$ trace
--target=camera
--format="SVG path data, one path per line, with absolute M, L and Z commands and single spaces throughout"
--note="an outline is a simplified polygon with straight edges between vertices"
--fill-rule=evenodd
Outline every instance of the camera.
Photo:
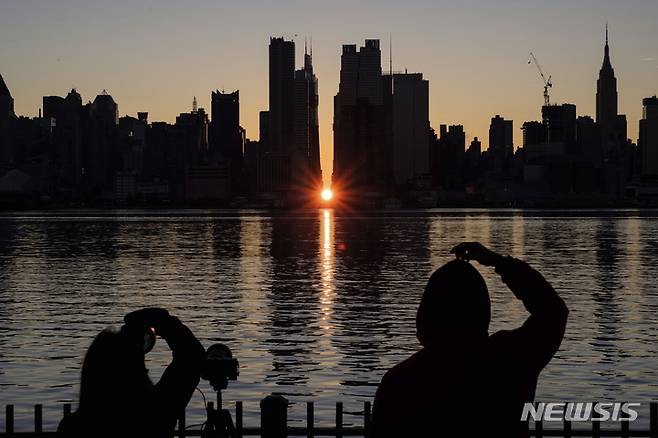
M 152 350 L 156 342 L 156 332 L 154 327 L 146 327 L 146 328 L 132 324 L 127 324 L 122 326 L 120 332 L 132 342 L 140 346 L 140 347 L 145 355 Z
M 236 380 L 239 374 L 239 363 L 237 359 L 233 357 L 230 349 L 225 344 L 217 343 L 210 346 L 206 352 L 206 359 L 203 365 L 201 377 L 209 382 L 215 391 L 219 391 L 227 388 L 229 380 Z

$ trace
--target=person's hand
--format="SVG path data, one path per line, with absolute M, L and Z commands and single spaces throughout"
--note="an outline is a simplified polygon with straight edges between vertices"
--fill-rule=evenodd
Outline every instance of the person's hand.
M 479 242 L 465 242 L 459 244 L 453 248 L 452 247 L 451 253 L 455 254 L 456 258 L 458 259 L 467 261 L 474 260 L 485 266 L 496 266 L 504 257 L 487 248 Z
M 161 331 L 167 324 L 171 317 L 167 310 L 162 308 L 144 308 L 127 314 L 124 318 L 126 325 L 134 327 L 138 327 L 141 329 L 152 327 L 156 329 L 156 331 Z

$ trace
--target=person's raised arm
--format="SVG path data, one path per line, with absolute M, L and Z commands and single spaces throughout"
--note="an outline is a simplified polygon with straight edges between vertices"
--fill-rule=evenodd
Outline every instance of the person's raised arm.
M 173 359 L 154 388 L 154 399 L 162 409 L 166 409 L 170 415 L 179 415 L 188 403 L 199 381 L 202 368 L 205 358 L 205 349 L 186 325 L 163 309 L 150 308 L 140 310 L 126 315 L 125 320 L 127 324 L 144 324 L 155 329 L 155 333 L 166 341 L 172 352 Z
M 530 315 L 521 328 L 512 332 L 519 344 L 519 348 L 526 352 L 525 356 L 536 366 L 541 369 L 547 364 L 558 349 L 562 340 L 566 325 L 568 313 L 567 306 L 541 274 L 525 262 L 508 256 L 504 257 L 490 250 L 477 242 L 467 242 L 456 246 L 452 251 L 458 258 L 466 260 L 475 260 L 484 265 L 493 267 L 517 298 L 521 300 Z

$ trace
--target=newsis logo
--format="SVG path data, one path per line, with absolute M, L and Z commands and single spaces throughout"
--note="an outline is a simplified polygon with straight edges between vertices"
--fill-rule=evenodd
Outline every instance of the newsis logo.
M 567 420 L 573 422 L 604 422 L 608 421 L 621 422 L 630 422 L 635 421 L 638 417 L 638 410 L 641 405 L 640 403 L 602 402 L 597 403 L 587 402 L 558 402 L 554 403 L 525 403 L 521 417 L 522 422 L 530 419 L 537 421 L 554 422 Z

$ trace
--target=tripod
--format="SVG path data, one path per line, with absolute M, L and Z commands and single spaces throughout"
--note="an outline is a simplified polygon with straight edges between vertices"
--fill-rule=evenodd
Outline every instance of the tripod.
M 206 407 L 207 419 L 205 424 L 202 430 L 201 437 L 206 438 L 233 438 L 237 437 L 236 431 L 230 411 L 222 408 L 222 389 L 226 389 L 228 384 L 228 380 L 224 379 L 218 382 L 211 380 L 211 384 L 217 392 L 217 408 L 215 409 L 213 402 L 208 402 Z

